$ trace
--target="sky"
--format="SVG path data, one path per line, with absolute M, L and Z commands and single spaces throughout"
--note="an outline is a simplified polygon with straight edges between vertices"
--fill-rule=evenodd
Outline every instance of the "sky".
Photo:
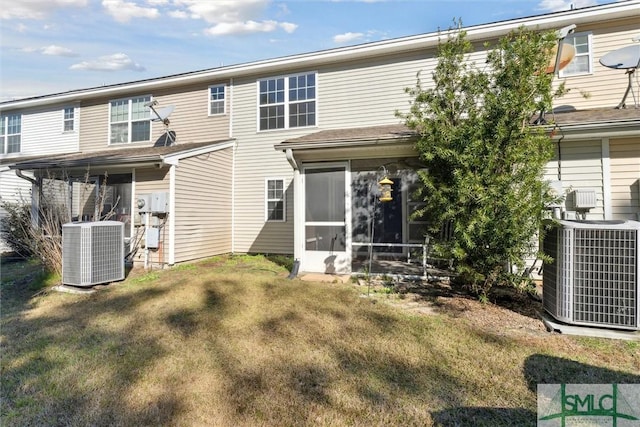
M 291 0 L 3 0 L 0 10 L 0 102 L 9 100 L 134 81 L 224 66 L 432 32 L 450 27 L 455 19 L 461 19 L 464 26 L 481 24 L 613 2 L 617 0 Z

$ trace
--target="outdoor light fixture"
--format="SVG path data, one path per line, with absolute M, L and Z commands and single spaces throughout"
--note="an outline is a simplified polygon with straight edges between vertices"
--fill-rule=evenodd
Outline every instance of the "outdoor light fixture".
M 380 193 L 379 202 L 388 202 L 393 200 L 392 195 L 391 196 L 393 182 L 386 175 L 378 182 L 381 195 Z

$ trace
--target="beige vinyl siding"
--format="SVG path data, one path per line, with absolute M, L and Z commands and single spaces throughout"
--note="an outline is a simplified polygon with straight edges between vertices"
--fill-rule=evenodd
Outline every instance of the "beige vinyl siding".
M 610 141 L 611 181 L 612 219 L 640 219 L 640 138 L 613 139 Z
M 395 110 L 408 110 L 410 98 L 404 88 L 415 86 L 418 71 L 423 70 L 423 82 L 427 88 L 431 82 L 431 72 L 436 63 L 432 52 L 416 52 L 402 57 L 392 56 L 374 60 L 366 60 L 335 65 L 319 70 L 318 85 L 318 123 L 321 128 L 346 128 L 401 123 L 401 119 L 395 117 Z
M 565 106 L 570 106 L 581 109 L 604 107 L 615 107 L 621 100 L 627 87 L 628 80 L 625 70 L 614 70 L 603 66 L 598 62 L 602 56 L 612 51 L 628 45 L 633 44 L 632 38 L 638 35 L 638 18 L 624 20 L 604 22 L 577 27 L 576 32 L 592 32 L 592 74 L 568 77 L 554 80 L 557 85 L 564 80 L 567 89 L 570 89 L 569 93 L 554 101 L 554 107 Z M 627 105 L 633 105 L 633 99 L 630 94 L 627 100 Z M 584 93 L 588 94 L 588 98 L 583 97 Z
M 560 156 L 557 155 L 558 152 L 556 148 L 556 157 L 547 165 L 545 177 L 554 180 L 558 179 L 558 163 L 560 166 L 560 176 L 565 192 L 570 192 L 576 189 L 593 189 L 596 191 L 597 207 L 590 210 L 587 216 L 588 219 L 603 219 L 604 215 L 603 200 L 604 202 L 603 189 L 602 158 L 602 145 L 601 140 L 589 140 L 585 141 L 562 141 L 560 144 Z M 566 207 L 571 208 L 570 202 Z
M 142 194 L 149 194 L 155 192 L 169 192 L 170 175 L 168 166 L 160 169 L 154 168 L 141 168 L 135 169 L 135 192 L 133 196 L 134 201 Z M 168 263 L 169 241 L 168 227 L 166 223 L 160 233 L 160 249 L 149 251 L 149 263 Z M 141 227 L 140 215 L 136 206 L 133 221 L 137 229 L 136 234 L 143 232 L 138 228 Z M 144 249 L 138 251 L 133 260 L 141 263 L 144 259 Z
M 139 168 L 135 169 L 135 197 L 137 198 L 139 194 L 149 194 L 155 192 L 168 192 L 170 179 L 169 174 L 169 167 L 164 167 L 159 169 L 155 168 Z
M 432 74 L 437 64 L 434 49 L 359 61 L 333 65 L 319 69 L 318 106 L 318 123 L 321 128 L 338 128 L 361 127 L 388 124 L 402 123 L 402 119 L 396 117 L 395 111 L 408 112 L 412 97 L 405 92 L 405 88 L 415 88 L 419 72 L 422 88 L 427 89 L 433 87 Z M 481 46 L 474 46 L 478 50 L 467 57 L 468 61 L 474 63 L 480 68 L 485 68 L 486 52 Z
M 232 198 L 231 180 L 232 176 L 232 148 L 187 159 L 181 160 L 177 168 L 175 190 L 176 195 L 175 208 L 175 263 L 231 252 Z
M 129 97 L 151 95 L 158 103 L 156 110 L 173 105 L 175 109 L 169 118 L 170 122 L 169 129 L 175 133 L 177 143 L 186 143 L 212 141 L 229 138 L 230 114 L 212 116 L 208 116 L 209 94 L 209 86 L 213 84 L 226 84 L 226 92 L 227 112 L 230 111 L 231 96 L 228 83 L 224 81 L 214 81 L 206 83 L 181 87 L 173 87 L 154 91 L 150 93 L 140 91 L 130 94 Z M 103 150 L 108 148 L 152 146 L 156 143 L 164 146 L 165 140 L 164 136 L 165 126 L 160 121 L 154 121 L 151 126 L 152 132 L 151 141 L 125 144 L 109 144 L 109 104 L 111 100 L 127 98 L 127 96 L 119 96 L 115 98 L 104 98 L 83 102 L 80 124 L 80 151 L 94 151 Z
M 293 254 L 293 171 L 282 152 L 274 149 L 275 144 L 287 139 L 318 131 L 317 127 L 303 128 L 288 130 L 257 131 L 257 78 L 272 77 L 272 75 L 235 79 L 234 94 L 233 136 L 237 141 L 235 168 L 235 189 L 234 252 L 278 253 Z M 266 178 L 284 178 L 286 201 L 286 222 L 265 222 L 265 182 Z M 302 70 L 292 70 L 292 73 L 314 71 L 312 68 Z

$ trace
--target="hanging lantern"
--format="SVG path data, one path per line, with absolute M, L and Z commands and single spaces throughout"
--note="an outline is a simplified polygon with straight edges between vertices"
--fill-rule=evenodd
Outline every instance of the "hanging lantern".
M 391 195 L 393 182 L 386 176 L 384 176 L 383 179 L 378 182 L 380 191 L 380 195 L 379 200 L 381 202 L 388 202 L 393 200 Z

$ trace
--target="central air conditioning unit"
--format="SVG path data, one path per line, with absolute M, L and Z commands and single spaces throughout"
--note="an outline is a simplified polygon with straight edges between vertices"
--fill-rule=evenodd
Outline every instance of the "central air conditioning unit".
M 62 284 L 85 287 L 124 279 L 124 224 L 117 221 L 100 221 L 96 222 L 70 223 L 62 225 Z
M 553 263 L 543 265 L 543 308 L 552 316 L 558 320 L 571 324 L 635 330 L 640 329 L 640 264 L 639 260 L 640 246 L 640 222 L 632 221 L 557 221 L 544 237 L 543 250 L 545 254 L 553 258 Z

